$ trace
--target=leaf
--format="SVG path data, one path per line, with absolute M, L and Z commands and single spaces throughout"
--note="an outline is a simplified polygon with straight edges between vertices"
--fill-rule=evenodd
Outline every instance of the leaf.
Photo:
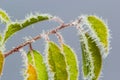
M 108 28 L 104 21 L 99 18 L 95 16 L 89 15 L 91 16 L 87 16 L 88 23 L 90 24 L 91 31 L 93 31 L 93 34 L 94 32 L 99 40 L 100 43 L 101 41 L 100 45 L 102 42 L 102 47 L 103 47 L 106 54 L 103 55 L 107 55 L 109 50 L 109 33 Z
M 5 41 L 18 31 L 19 31 L 29 26 L 30 25 L 34 24 L 35 23 L 47 20 L 53 17 L 50 17 L 52 16 L 42 14 L 38 14 L 33 16 L 32 16 L 22 21 L 18 22 L 13 22 L 9 24 L 8 23 L 7 30 L 5 32 L 3 43 L 5 43 Z
M 47 58 L 50 69 L 50 71 L 54 73 L 54 80 L 68 80 L 68 74 L 66 69 L 66 65 L 65 58 L 60 49 L 54 42 L 49 41 L 48 44 L 48 48 L 47 52 L 48 50 L 47 54 Z
M 27 80 L 38 80 L 37 77 L 36 69 L 30 64 L 28 64 L 27 76 L 28 74 Z
M 3 22 L 7 23 L 11 21 L 9 17 L 6 12 L 1 9 L 0 10 L 0 18 Z
M 68 69 L 69 79 L 70 80 L 78 80 L 79 69 L 78 68 L 77 58 L 75 53 L 68 45 L 64 44 L 62 44 L 62 47 L 63 53 L 65 56 Z
M 80 36 L 81 45 L 82 51 L 82 62 L 83 62 L 82 66 L 83 74 L 85 79 L 94 80 L 98 80 L 99 77 L 102 69 L 102 58 L 99 47 L 98 47 L 96 43 L 92 37 L 86 33 L 81 35 Z
M 93 62 L 90 50 L 88 48 L 88 42 L 85 35 L 80 35 L 81 46 L 82 52 L 82 68 L 84 79 L 89 79 L 89 77 L 91 77 L 92 76 L 93 78 Z M 90 80 L 91 80 L 92 79 L 90 79 Z
M 34 65 L 35 68 L 37 73 L 37 80 L 48 80 L 48 75 L 46 66 L 43 60 L 43 56 L 37 51 L 35 50 L 31 50 L 33 51 L 28 52 L 27 57 L 28 55 L 28 62 L 33 65 Z
M 2 74 L 4 62 L 4 56 L 0 50 L 0 77 Z

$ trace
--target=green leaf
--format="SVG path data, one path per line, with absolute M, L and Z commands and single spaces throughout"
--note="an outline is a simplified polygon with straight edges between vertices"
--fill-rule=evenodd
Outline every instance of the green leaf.
M 85 79 L 94 80 L 98 80 L 99 77 L 102 69 L 102 58 L 99 47 L 98 47 L 96 43 L 92 37 L 86 33 L 84 35 L 82 32 L 82 35 L 80 35 L 81 46 L 82 50 L 82 66 L 83 74 Z
M 6 12 L 1 9 L 0 10 L 0 18 L 3 22 L 7 23 L 11 21 L 9 17 Z
M 43 60 L 43 56 L 37 51 L 35 50 L 31 50 L 33 51 L 28 52 L 27 57 L 28 55 L 28 63 L 32 64 L 35 68 L 37 73 L 37 80 L 48 80 L 48 75 L 46 66 Z
M 49 41 L 48 44 L 48 48 L 47 52 L 48 50 L 47 55 L 48 62 L 50 69 L 50 71 L 53 72 L 54 76 L 54 80 L 68 80 L 68 74 L 66 69 L 66 65 L 65 58 L 60 49 L 54 42 Z
M 4 62 L 4 58 L 5 60 L 4 56 L 0 50 L 0 77 L 2 74 Z
M 88 42 L 85 35 L 81 35 L 80 38 L 81 43 L 82 55 L 82 68 L 84 79 L 87 79 L 85 80 L 89 79 L 89 77 L 93 76 L 93 62 L 90 50 L 88 48 Z M 90 80 L 91 80 L 91 79 L 90 78 Z
M 9 24 L 8 23 L 7 30 L 6 29 L 3 42 L 4 44 L 6 40 L 18 31 L 19 31 L 29 26 L 30 25 L 34 24 L 35 23 L 47 20 L 53 17 L 48 15 L 42 14 L 38 14 L 33 16 L 32 16 L 22 21 L 18 22 L 13 22 Z
M 28 64 L 27 75 L 28 75 L 26 79 L 27 80 L 38 80 L 37 77 L 37 73 L 35 68 L 32 64 Z
M 68 70 L 69 80 L 78 80 L 79 69 L 78 68 L 77 58 L 75 53 L 68 45 L 64 44 L 62 44 L 62 47 L 63 53 L 65 56 L 66 61 Z
M 87 16 L 88 23 L 90 24 L 91 32 L 92 30 L 94 34 L 95 33 L 99 41 L 100 43 L 101 41 L 100 45 L 102 42 L 102 47 L 104 48 L 105 54 L 103 55 L 107 55 L 109 50 L 109 33 L 108 28 L 104 21 L 99 18 L 95 16 L 89 15 L 91 16 Z

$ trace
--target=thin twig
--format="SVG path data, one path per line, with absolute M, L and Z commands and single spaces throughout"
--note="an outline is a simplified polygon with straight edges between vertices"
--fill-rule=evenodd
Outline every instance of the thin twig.
M 29 46 L 30 51 L 32 51 L 33 50 L 32 45 L 32 43 L 30 43 Z
M 62 35 L 60 33 L 56 32 L 56 35 L 61 46 L 63 43 L 64 43 Z

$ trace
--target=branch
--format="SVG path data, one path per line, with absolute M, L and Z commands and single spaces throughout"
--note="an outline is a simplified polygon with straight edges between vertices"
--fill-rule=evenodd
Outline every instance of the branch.
M 32 43 L 37 40 L 42 38 L 42 37 L 41 33 L 40 35 L 38 35 L 29 40 L 25 42 L 24 42 L 16 47 L 12 49 L 4 54 L 5 57 L 10 56 L 8 55 L 15 53 L 13 52 L 17 52 L 22 48 L 27 45 Z M 45 33 L 45 34 L 50 35 L 50 34 L 54 34 L 60 30 L 64 28 L 72 26 L 72 23 L 67 23 L 69 24 L 63 24 L 54 29 L 50 31 Z
M 35 41 L 41 39 L 42 37 L 42 35 L 40 34 L 36 36 L 29 40 L 25 42 L 24 42 L 16 47 L 5 53 L 4 56 L 6 57 L 16 52 L 17 52 L 22 48 L 27 45 L 29 45 Z M 76 24 L 80 23 L 82 18 L 79 19 L 73 22 L 65 24 L 64 23 L 56 28 L 50 31 L 45 33 L 46 35 L 57 34 L 55 33 L 62 29 L 65 28 L 72 26 L 76 26 Z

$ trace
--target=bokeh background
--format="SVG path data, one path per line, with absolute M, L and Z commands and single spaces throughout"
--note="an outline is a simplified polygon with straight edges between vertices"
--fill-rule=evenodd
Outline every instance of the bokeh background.
M 112 50 L 111 48 L 110 53 L 106 59 L 104 60 L 102 74 L 100 78 L 100 80 L 119 80 L 120 76 L 120 61 L 120 52 L 119 54 L 120 48 L 120 26 L 119 28 L 120 20 L 120 9 L 119 11 L 120 4 L 120 0 L 53 0 L 49 1 L 35 0 L 10 0 L 12 1 L 1 0 L 0 3 L 0 8 L 4 9 L 10 15 L 12 20 L 14 21 L 24 19 L 28 14 L 37 12 L 42 13 L 48 13 L 53 15 L 58 16 L 64 20 L 66 22 L 64 23 L 69 22 L 75 19 L 79 16 L 85 14 L 94 14 L 101 17 L 107 22 L 112 34 L 111 44 Z M 11 38 L 9 40 L 6 44 L 6 51 L 7 51 L 16 46 L 24 41 L 25 41 L 24 37 L 32 36 L 32 37 L 43 32 L 44 31 L 42 30 L 47 31 L 54 28 L 60 24 L 53 22 L 46 21 L 48 22 L 46 22 L 40 23 L 32 25 L 32 26 L 25 29 L 19 32 Z M 1 76 L 0 80 L 23 80 L 22 73 L 23 67 L 24 69 L 22 58 L 20 53 L 16 53 L 16 54 L 8 56 L 6 59 L 6 60 L 2 77 Z M 81 67 L 81 49 L 78 47 L 80 46 L 79 42 L 79 38 L 77 34 L 77 32 L 75 28 L 68 28 L 61 31 L 60 31 L 64 38 L 65 42 L 73 48 L 77 54 L 77 56 L 79 59 L 79 64 Z M 33 43 L 33 48 L 38 50 L 42 53 L 44 53 L 45 44 L 44 39 L 41 39 Z M 58 42 L 56 37 L 53 34 L 52 36 L 51 34 L 50 39 L 56 42 Z M 3 30 L 5 27 L 5 25 L 1 24 L 0 25 L 0 32 L 3 32 Z M 82 79 L 81 68 L 80 70 L 80 76 L 79 80 L 84 80 Z M 28 51 L 28 47 L 25 47 L 24 50 Z

